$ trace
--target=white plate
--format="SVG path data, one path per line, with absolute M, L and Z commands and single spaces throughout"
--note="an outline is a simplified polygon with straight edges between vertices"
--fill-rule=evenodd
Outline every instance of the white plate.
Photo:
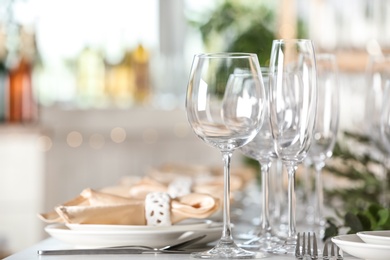
M 339 246 L 342 251 L 347 253 L 358 258 L 364 259 L 375 260 L 388 260 L 390 255 L 390 246 L 381 245 L 367 244 L 355 234 L 349 235 L 342 235 L 333 237 L 332 240 L 335 244 Z
M 103 231 L 75 230 L 71 230 L 63 224 L 53 224 L 45 227 L 45 231 L 53 237 L 65 243 L 77 248 L 90 248 L 115 246 L 134 245 L 141 245 L 155 247 L 161 247 L 186 240 L 190 237 L 193 237 L 204 234 L 207 236 L 195 244 L 206 244 L 219 239 L 222 233 L 222 225 L 213 224 L 205 228 L 201 229 L 183 231 L 171 230 L 149 230 L 145 231 L 141 230 L 122 231 L 112 230 Z
M 365 242 L 371 244 L 381 245 L 385 245 L 390 246 L 390 231 L 388 230 L 384 230 L 382 231 L 370 231 L 358 232 L 357 235 Z
M 204 229 L 211 225 L 212 221 L 206 220 L 188 219 L 176 224 L 169 226 L 157 226 L 135 225 L 114 225 L 92 224 L 65 224 L 69 229 L 83 231 L 154 231 L 152 232 L 159 231 L 165 231 L 163 230 L 172 231 L 183 231 L 200 229 Z

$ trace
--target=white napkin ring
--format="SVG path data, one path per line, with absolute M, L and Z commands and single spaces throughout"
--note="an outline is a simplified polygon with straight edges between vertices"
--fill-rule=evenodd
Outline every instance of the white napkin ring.
M 172 199 L 173 198 L 180 197 L 188 194 L 191 193 L 192 183 L 192 178 L 190 177 L 177 177 L 179 178 L 175 178 L 169 185 L 168 188 L 168 192 Z
M 145 213 L 147 225 L 152 226 L 168 226 L 172 225 L 170 215 L 170 204 L 171 200 L 170 196 L 166 193 L 162 192 L 152 192 L 148 193 L 145 199 Z

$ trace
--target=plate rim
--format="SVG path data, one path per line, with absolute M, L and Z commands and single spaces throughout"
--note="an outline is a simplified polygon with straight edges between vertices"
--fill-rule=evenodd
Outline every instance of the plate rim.
M 390 239 L 390 230 L 378 230 L 374 231 L 361 231 L 356 233 L 359 237 L 360 235 L 373 237 L 387 239 L 385 240 Z M 375 233 L 386 233 L 384 232 L 389 233 L 389 236 L 385 236 L 375 235 Z
M 349 234 L 345 235 L 339 235 L 331 238 L 332 242 L 333 242 L 343 251 L 347 253 L 352 256 L 359 258 L 366 259 L 368 258 L 374 260 L 384 260 L 388 258 L 390 251 L 390 246 L 365 243 L 357 234 Z M 376 252 L 370 252 L 370 250 L 374 250 Z
M 129 231 L 133 232 L 140 231 L 145 232 L 150 231 L 154 232 L 159 231 L 168 231 L 166 230 L 175 231 L 185 231 L 190 230 L 203 229 L 209 227 L 213 224 L 213 220 L 205 220 L 203 219 L 198 221 L 200 223 L 179 224 L 168 226 L 164 226 L 130 225 L 126 225 L 104 224 L 91 224 L 63 223 L 68 229 L 76 231 L 103 232 L 129 232 Z
M 376 231 L 365 231 L 357 232 L 356 235 L 367 244 L 375 245 L 379 245 L 390 246 L 390 230 L 378 230 Z M 388 236 L 379 235 L 375 235 L 375 234 L 384 233 L 388 233 Z
M 354 245 L 363 245 L 366 247 L 368 247 L 378 249 L 386 249 L 390 251 L 390 246 L 377 244 L 372 244 L 366 243 L 356 234 L 349 234 L 345 235 L 339 235 L 331 238 L 334 243 Z M 355 237 L 361 240 L 362 241 L 357 241 L 345 240 L 339 239 L 345 237 L 351 237 L 349 238 Z
M 84 235 L 130 235 L 153 234 L 162 234 L 179 233 L 183 233 L 189 231 L 195 231 L 202 230 L 204 229 L 186 230 L 172 230 L 168 229 L 154 230 L 80 230 L 76 230 L 68 228 L 65 224 L 61 223 L 56 223 L 58 224 L 51 224 L 44 227 L 44 230 L 49 233 L 50 231 L 59 232 L 70 234 L 69 233 Z

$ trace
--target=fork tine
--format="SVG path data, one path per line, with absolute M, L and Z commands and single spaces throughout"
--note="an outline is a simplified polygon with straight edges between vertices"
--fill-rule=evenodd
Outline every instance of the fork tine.
M 331 256 L 335 256 L 335 244 L 333 243 L 331 243 Z
M 297 240 L 295 252 L 295 255 L 297 258 L 301 256 L 300 251 L 300 233 L 298 232 L 297 236 Z
M 324 244 L 323 253 L 323 259 L 328 259 L 329 256 L 328 251 L 328 246 L 329 240 L 326 240 Z
M 296 245 L 295 254 L 296 258 L 301 259 L 309 255 L 311 259 L 318 259 L 318 250 L 316 234 L 313 232 L 307 232 L 307 235 L 304 231 L 303 233 L 297 233 L 297 241 Z M 326 259 L 325 257 L 327 254 L 327 249 L 328 248 L 324 247 L 324 259 Z M 325 256 L 325 252 L 326 250 L 326 254 Z
M 317 234 L 313 233 L 313 246 L 312 259 L 316 259 L 318 258 L 318 254 L 317 241 L 316 235 Z
M 338 260 L 342 260 L 343 258 L 342 254 L 340 254 L 340 249 L 336 244 L 332 242 L 335 246 L 336 250 L 336 254 L 335 255 L 337 259 Z

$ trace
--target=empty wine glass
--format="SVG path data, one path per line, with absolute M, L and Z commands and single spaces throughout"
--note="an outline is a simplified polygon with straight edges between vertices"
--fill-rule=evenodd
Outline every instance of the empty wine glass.
M 311 142 L 314 127 L 317 96 L 315 54 L 313 45 L 311 40 L 303 39 L 273 40 L 271 55 L 269 77 L 270 75 L 270 94 L 269 98 L 271 127 L 275 148 L 278 158 L 282 161 L 288 172 L 288 230 L 286 239 L 283 245 L 277 249 L 277 253 L 294 253 L 296 242 L 295 195 L 295 172 L 297 167 L 305 158 Z
M 237 246 L 233 239 L 230 220 L 230 161 L 234 150 L 250 142 L 257 134 L 262 124 L 264 117 L 264 109 L 266 101 L 257 54 L 235 53 L 212 53 L 195 55 L 192 66 L 186 96 L 186 109 L 189 122 L 196 135 L 207 144 L 220 150 L 222 154 L 224 165 L 223 227 L 221 238 L 215 247 L 205 252 L 193 253 L 191 257 L 200 258 L 232 258 L 236 259 L 259 258 L 264 255 L 245 250 Z
M 381 112 L 383 99 L 384 89 L 386 81 L 390 79 L 390 56 L 381 56 L 371 56 L 368 62 L 366 71 L 368 92 L 366 98 L 365 116 L 366 134 L 370 137 L 376 148 L 383 152 L 382 140 L 381 139 L 380 130 Z
M 388 187 L 389 189 L 387 167 L 389 167 L 390 163 L 389 151 L 387 150 L 386 143 L 383 139 L 382 124 L 382 116 L 383 109 L 388 105 L 384 103 L 385 95 L 385 88 L 390 79 L 390 55 L 379 55 L 377 56 L 371 56 L 368 62 L 366 73 L 367 77 L 367 82 L 368 92 L 366 98 L 366 103 L 365 118 L 364 122 L 366 127 L 366 133 L 373 145 L 370 153 L 382 163 L 383 167 L 383 178 L 381 179 L 382 187 L 380 202 L 384 204 L 388 203 Z
M 240 148 L 240 151 L 245 155 L 253 159 L 258 161 L 260 165 L 262 198 L 261 209 L 261 220 L 260 225 L 249 232 L 254 235 L 247 241 L 243 242 L 240 246 L 250 249 L 257 249 L 265 251 L 272 251 L 280 244 L 277 244 L 281 241 L 273 231 L 270 221 L 269 212 L 269 172 L 271 165 L 273 159 L 277 158 L 273 142 L 269 120 L 265 120 L 260 130 L 254 139 L 246 145 Z M 268 96 L 269 88 L 268 69 L 262 67 L 262 73 L 266 96 Z M 265 114 L 268 118 L 268 107 L 266 107 Z
M 315 178 L 315 188 L 314 219 L 313 217 L 314 223 L 319 230 L 320 237 L 324 236 L 325 221 L 323 217 L 323 202 L 322 169 L 325 165 L 325 160 L 332 156 L 334 146 L 336 142 L 339 122 L 339 97 L 338 72 L 335 54 L 316 54 L 317 82 L 317 88 L 318 94 L 316 116 L 316 120 L 312 142 L 306 161 L 307 161 L 306 165 L 313 165 L 316 173 Z

